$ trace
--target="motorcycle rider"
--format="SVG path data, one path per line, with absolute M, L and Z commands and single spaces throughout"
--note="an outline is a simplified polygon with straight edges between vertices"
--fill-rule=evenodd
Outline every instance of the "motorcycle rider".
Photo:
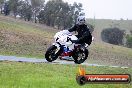
M 67 30 L 67 34 L 69 32 L 77 31 L 79 33 L 75 36 L 77 36 L 78 40 L 73 40 L 75 41 L 70 40 L 75 43 L 82 44 L 86 43 L 86 44 L 90 45 L 92 41 L 92 36 L 88 27 L 85 23 L 85 17 L 83 16 L 78 16 L 76 24 L 74 26 Z M 66 34 L 66 31 L 65 32 Z
M 72 40 L 70 39 L 72 43 L 81 44 L 85 44 L 85 42 L 87 47 L 89 45 L 90 45 L 92 41 L 92 36 L 88 27 L 85 23 L 85 17 L 83 16 L 78 16 L 76 24 L 72 27 L 67 30 L 65 30 L 61 31 L 63 35 L 63 32 L 65 34 L 69 34 L 71 32 L 76 31 L 79 33 L 75 36 L 77 36 L 78 40 Z M 72 60 L 72 59 L 71 58 L 71 60 Z M 88 44 L 88 45 L 87 45 L 87 44 Z

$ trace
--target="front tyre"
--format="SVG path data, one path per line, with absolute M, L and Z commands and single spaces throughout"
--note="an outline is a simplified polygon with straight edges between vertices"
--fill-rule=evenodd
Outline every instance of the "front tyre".
M 60 50 L 58 51 L 56 46 L 54 45 L 52 45 L 52 46 L 48 48 L 45 54 L 45 57 L 48 62 L 51 62 L 57 59 L 60 54 Z
M 88 51 L 87 49 L 80 49 L 82 48 L 79 49 L 74 51 L 73 55 L 71 56 L 74 58 L 74 62 L 77 64 L 80 64 L 84 62 L 88 57 L 89 52 Z

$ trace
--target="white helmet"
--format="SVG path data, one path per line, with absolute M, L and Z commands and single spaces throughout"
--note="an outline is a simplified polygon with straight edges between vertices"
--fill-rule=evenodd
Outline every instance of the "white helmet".
M 83 16 L 79 16 L 77 19 L 77 23 L 75 24 L 81 25 L 85 24 L 85 17 Z

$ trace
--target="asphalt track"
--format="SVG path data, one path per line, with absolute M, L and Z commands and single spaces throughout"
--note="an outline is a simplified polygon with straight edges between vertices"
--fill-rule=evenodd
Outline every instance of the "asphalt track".
M 0 55 L 0 61 L 11 61 L 22 62 L 26 62 L 39 63 L 43 63 L 56 64 L 73 64 L 71 65 L 76 64 L 72 61 L 60 60 L 56 60 L 52 62 L 47 62 L 46 59 L 42 59 L 32 58 L 20 57 L 12 56 L 8 56 Z M 108 65 L 106 65 L 92 64 L 84 62 L 84 63 L 80 64 L 82 65 L 91 66 L 106 66 Z M 129 68 L 127 67 L 121 66 L 123 67 L 119 66 L 108 66 L 109 67 L 114 67 L 125 68 Z

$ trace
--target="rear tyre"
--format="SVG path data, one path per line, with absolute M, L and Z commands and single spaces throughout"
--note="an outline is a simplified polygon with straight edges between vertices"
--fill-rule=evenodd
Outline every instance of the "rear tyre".
M 51 45 L 53 46 L 49 47 L 45 54 L 45 57 L 48 62 L 51 62 L 57 59 L 60 54 L 60 50 L 58 51 L 56 46 L 55 45 Z
M 74 51 L 73 55 L 71 56 L 74 58 L 74 62 L 77 64 L 80 64 L 84 62 L 88 57 L 89 52 L 88 51 L 87 49 L 80 49 L 82 48 L 79 49 Z

